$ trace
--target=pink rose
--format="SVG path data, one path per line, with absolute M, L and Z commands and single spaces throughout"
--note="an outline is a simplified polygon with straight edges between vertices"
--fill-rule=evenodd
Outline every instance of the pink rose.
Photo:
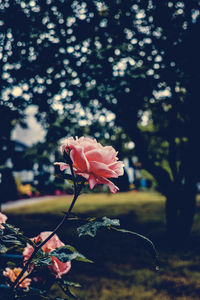
M 5 270 L 4 272 L 3 270 L 3 275 L 9 278 L 11 282 L 15 282 L 16 278 L 18 277 L 22 270 L 22 268 L 16 268 L 12 269 L 7 267 Z M 28 289 L 29 286 L 31 282 L 31 279 L 27 278 L 25 278 L 28 274 L 27 270 L 23 275 L 21 279 L 21 280 L 24 279 L 19 285 L 19 287 Z
M 63 140 L 61 148 L 61 152 L 64 153 L 64 151 L 69 155 L 72 161 L 73 165 L 74 172 L 78 175 L 80 175 L 87 179 L 89 183 L 90 189 L 93 189 L 95 185 L 100 184 L 106 184 L 110 189 L 111 193 L 117 193 L 118 187 L 116 186 L 109 180 L 106 178 L 116 178 L 119 176 L 123 175 L 123 162 L 119 161 L 118 162 L 117 153 L 112 146 L 103 146 L 94 139 L 84 137 L 73 139 L 75 138 L 71 137 Z M 61 171 L 66 169 L 70 166 L 65 163 L 56 162 L 55 165 L 59 165 Z
M 3 224 L 5 224 L 7 219 L 7 216 L 4 214 L 0 212 L 0 227 L 1 229 L 5 229 L 4 228 L 1 224 L 5 223 Z
M 49 267 L 55 274 L 56 272 L 56 278 L 61 278 L 62 275 L 67 273 L 70 270 L 71 266 L 71 261 L 64 263 L 60 261 L 55 257 L 53 255 L 51 258 L 52 261 L 50 266 Z M 54 250 L 63 246 L 64 246 L 64 243 L 60 241 L 59 237 L 55 234 L 54 235 L 49 241 L 48 241 L 43 245 L 41 249 L 46 253 L 49 253 Z M 37 244 L 45 240 L 52 232 L 48 231 L 46 232 L 42 232 L 36 237 L 30 239 Z M 28 259 L 29 259 L 32 254 L 34 250 L 32 246 L 28 243 L 27 245 L 24 249 L 23 254 L 25 263 Z

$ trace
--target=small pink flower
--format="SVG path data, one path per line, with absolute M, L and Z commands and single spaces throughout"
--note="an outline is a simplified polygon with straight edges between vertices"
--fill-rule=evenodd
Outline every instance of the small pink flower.
M 18 277 L 22 270 L 22 268 L 16 268 L 12 269 L 10 268 L 6 268 L 4 272 L 3 270 L 3 275 L 9 278 L 11 282 L 15 282 L 16 278 Z M 28 289 L 29 286 L 31 282 L 31 279 L 27 278 L 25 278 L 28 274 L 27 270 L 23 275 L 21 279 L 20 278 L 20 282 L 23 278 L 23 280 L 19 285 L 19 287 Z
M 49 267 L 52 271 L 56 273 L 56 278 L 61 278 L 62 275 L 67 273 L 70 270 L 71 266 L 71 261 L 64 263 L 60 261 L 55 257 L 53 256 L 51 257 L 52 261 Z M 48 242 L 43 245 L 41 249 L 46 253 L 49 253 L 54 250 L 63 246 L 64 246 L 64 243 L 60 241 L 59 237 L 55 234 Z M 37 244 L 45 240 L 52 232 L 48 231 L 46 232 L 42 232 L 37 236 L 33 238 L 30 239 Z M 32 254 L 34 250 L 32 246 L 30 244 L 26 244 L 28 245 L 24 248 L 23 254 L 24 258 L 24 262 L 25 262 L 29 259 Z
M 87 179 L 89 183 L 90 189 L 93 189 L 95 185 L 100 184 L 106 184 L 110 189 L 111 193 L 116 193 L 118 189 L 108 178 L 116 178 L 123 175 L 123 162 L 119 161 L 118 162 L 117 153 L 112 146 L 103 146 L 94 139 L 83 137 L 74 139 L 72 136 L 62 141 L 61 151 L 62 153 L 66 152 L 70 157 L 73 163 L 74 172 L 78 175 L 82 176 Z M 70 166 L 65 163 L 56 162 L 55 165 L 59 165 L 61 171 L 66 169 Z
M 7 219 L 8 219 L 6 215 L 0 212 L 0 227 L 2 229 L 4 229 L 4 226 L 1 225 L 2 224 L 4 223 L 5 224 Z
M 64 246 L 64 243 L 62 243 L 57 235 L 58 234 L 54 234 L 54 236 L 42 246 L 42 250 L 46 253 L 48 253 L 60 247 Z M 47 238 L 49 237 L 49 235 L 53 232 L 49 231 L 45 231 L 47 232 L 41 232 L 38 236 L 34 238 L 34 241 L 36 244 L 43 241 Z

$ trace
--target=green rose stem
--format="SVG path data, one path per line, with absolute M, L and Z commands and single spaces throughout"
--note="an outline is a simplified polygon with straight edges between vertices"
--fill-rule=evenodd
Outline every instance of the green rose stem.
M 32 260 L 40 249 L 41 249 L 43 245 L 47 243 L 54 235 L 59 229 L 65 221 L 66 220 L 67 220 L 74 206 L 77 199 L 80 194 L 82 188 L 83 188 L 85 181 L 85 179 L 83 179 L 81 183 L 78 185 L 77 186 L 76 180 L 73 169 L 72 165 L 72 161 L 69 162 L 70 167 L 70 171 L 71 171 L 74 188 L 74 196 L 70 206 L 68 210 L 65 214 L 61 221 L 50 235 L 42 242 L 38 245 L 36 245 L 34 250 L 32 254 L 25 265 L 24 266 L 21 272 L 12 285 L 12 288 L 17 288 L 18 286 L 24 279 L 20 280 L 30 264 Z

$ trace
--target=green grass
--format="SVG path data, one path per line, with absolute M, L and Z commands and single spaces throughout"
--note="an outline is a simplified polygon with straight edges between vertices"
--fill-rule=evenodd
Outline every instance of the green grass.
M 107 194 L 85 194 L 80 196 L 73 211 L 80 216 L 91 216 L 100 217 L 105 216 L 120 219 L 121 227 L 143 234 L 150 238 L 155 244 L 159 253 L 160 265 L 160 271 L 156 273 L 154 262 L 151 256 L 141 243 L 127 235 L 107 230 L 100 230 L 95 238 L 87 237 L 78 238 L 75 229 L 81 223 L 67 222 L 58 234 L 63 242 L 73 245 L 89 258 L 93 260 L 95 264 L 87 264 L 79 262 L 73 262 L 71 271 L 67 274 L 68 280 L 73 280 L 81 283 L 82 289 L 76 289 L 76 293 L 81 300 L 155 300 L 161 299 L 166 300 L 196 300 L 200 299 L 200 217 L 199 199 L 191 240 L 185 247 L 178 250 L 173 248 L 167 241 L 165 233 L 164 208 L 164 197 L 157 193 L 151 192 Z M 37 235 L 40 231 L 52 230 L 60 220 L 62 211 L 66 211 L 71 202 L 71 196 L 55 198 L 50 201 L 12 210 L 6 211 L 10 222 L 19 226 L 30 237 Z
M 135 191 L 127 193 L 109 194 L 106 193 L 102 194 L 91 194 L 93 193 L 86 194 L 82 194 L 78 199 L 73 210 L 74 213 L 81 213 L 96 212 L 100 210 L 108 211 L 110 213 L 117 214 L 126 213 L 135 206 L 141 209 L 150 203 L 164 203 L 165 197 L 155 192 L 133 192 Z M 27 214 L 38 213 L 59 213 L 62 211 L 67 209 L 71 202 L 73 196 L 67 195 L 69 196 L 62 196 L 54 198 L 51 200 L 22 207 L 14 209 L 9 209 L 6 211 L 15 214 L 21 214 L 22 212 Z

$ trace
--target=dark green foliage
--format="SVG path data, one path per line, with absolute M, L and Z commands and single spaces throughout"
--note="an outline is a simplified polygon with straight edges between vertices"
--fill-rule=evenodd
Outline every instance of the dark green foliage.
M 92 261 L 88 259 L 83 255 L 78 252 L 77 251 L 75 248 L 69 245 L 65 245 L 65 246 L 59 248 L 51 252 L 50 255 L 53 256 L 57 257 L 60 261 L 65 262 L 69 261 L 74 260 L 85 262 L 89 262 L 92 263 Z
M 50 265 L 51 263 L 51 256 L 54 256 L 64 263 L 70 261 L 75 260 L 79 261 L 92 263 L 92 261 L 88 259 L 83 255 L 78 252 L 75 248 L 69 245 L 65 245 L 65 246 L 59 248 L 55 250 L 50 252 L 49 254 L 45 253 L 41 250 L 38 251 L 37 254 L 33 260 L 33 264 L 34 262 L 35 266 L 39 266 Z
M 47 266 L 51 264 L 51 256 L 45 253 L 40 249 L 37 253 L 35 257 L 34 257 L 32 261 L 33 261 L 34 265 L 37 267 L 41 266 L 45 266 L 45 265 Z
M 101 227 L 110 227 L 112 225 L 116 226 L 120 226 L 119 220 L 115 219 L 110 219 L 106 217 L 104 217 L 103 216 L 102 221 L 95 221 L 93 220 L 88 223 L 77 228 L 77 229 L 79 236 L 80 237 L 86 235 L 88 235 L 92 237 L 95 237 L 98 229 Z
M 95 221 L 95 219 L 90 219 L 92 220 L 88 223 L 77 228 L 78 233 L 80 238 L 82 236 L 88 235 L 92 237 L 95 237 L 98 229 L 102 227 L 107 227 L 105 228 L 110 229 L 123 233 L 131 234 L 133 237 L 143 242 L 144 247 L 148 249 L 148 250 L 151 254 L 154 260 L 155 260 L 156 268 L 157 269 L 159 268 L 158 257 L 156 249 L 154 245 L 151 240 L 150 240 L 144 236 L 135 232 L 129 230 L 113 227 L 116 226 L 120 226 L 120 223 L 118 219 L 110 219 L 106 217 L 102 217 L 102 221 Z
M 4 224 L 5 229 L 4 231 L 4 235 L 1 237 L 0 238 L 1 241 L 5 243 L 12 243 L 16 245 L 20 245 L 24 247 L 25 247 L 27 243 L 28 243 L 34 247 L 35 247 L 35 244 L 30 239 L 26 237 L 20 229 L 10 224 L 6 223 L 7 224 Z

